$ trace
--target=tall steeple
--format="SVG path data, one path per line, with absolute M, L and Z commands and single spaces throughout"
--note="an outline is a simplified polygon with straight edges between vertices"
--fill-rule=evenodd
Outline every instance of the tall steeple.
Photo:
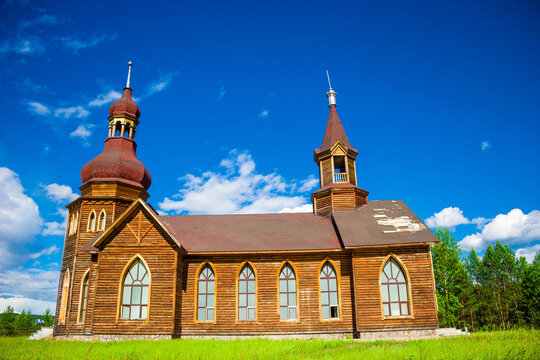
M 151 176 L 143 164 L 137 159 L 135 137 L 136 129 L 139 124 L 140 111 L 132 96 L 132 90 L 130 86 L 132 62 L 130 60 L 126 85 L 123 91 L 123 95 L 109 107 L 109 117 L 108 136 L 105 142 L 103 152 L 84 166 L 81 172 L 81 179 L 83 183 L 81 190 L 83 196 L 101 196 L 105 194 L 111 194 L 118 197 L 127 197 L 133 200 L 141 196 L 145 201 L 148 197 L 147 191 L 151 183 Z
M 315 149 L 314 158 L 319 167 L 320 181 L 320 188 L 311 195 L 315 214 L 329 217 L 332 211 L 354 209 L 366 203 L 368 192 L 357 186 L 356 167 L 355 161 L 359 151 L 352 147 L 346 134 L 337 112 L 336 93 L 332 88 L 327 70 L 329 88 L 327 94 L 330 112 L 322 144 L 319 149 Z

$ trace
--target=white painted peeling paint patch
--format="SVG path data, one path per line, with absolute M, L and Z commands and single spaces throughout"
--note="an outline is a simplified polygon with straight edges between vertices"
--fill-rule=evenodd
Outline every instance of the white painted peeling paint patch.
M 401 216 L 394 218 L 382 218 L 377 220 L 377 224 L 385 226 L 392 226 L 395 228 L 392 230 L 385 230 L 382 232 L 387 233 L 412 232 L 421 231 L 425 226 L 418 222 L 413 221 L 409 216 Z

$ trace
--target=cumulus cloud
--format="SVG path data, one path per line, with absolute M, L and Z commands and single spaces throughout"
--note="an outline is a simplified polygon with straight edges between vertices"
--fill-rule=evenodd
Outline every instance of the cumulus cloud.
M 79 125 L 75 130 L 70 133 L 70 137 L 75 138 L 79 138 L 84 141 L 83 142 L 84 145 L 88 145 L 87 139 L 93 134 L 90 130 L 91 126 Z
M 256 173 L 255 164 L 249 152 L 232 150 L 228 157 L 220 161 L 220 171 L 216 172 L 210 171 L 205 172 L 199 176 L 189 174 L 179 179 L 184 182 L 184 188 L 171 198 L 166 197 L 159 205 L 161 211 L 182 214 L 221 214 L 244 213 L 276 213 L 286 209 L 298 211 L 308 209 L 307 199 L 299 194 L 297 183 L 288 182 L 276 173 L 264 174 Z M 308 178 L 302 184 L 311 183 L 312 179 Z
M 300 182 L 300 186 L 298 190 L 300 192 L 306 192 L 310 191 L 318 185 L 319 185 L 319 179 L 315 178 L 312 174 L 307 179 L 303 180 Z
M 303 205 L 297 206 L 293 208 L 283 208 L 283 209 L 278 212 L 280 213 L 300 213 L 313 212 L 313 205 L 311 204 L 305 204 Z
M 35 299 L 25 297 L 21 296 L 11 296 L 2 297 L 0 294 L 0 311 L 4 312 L 3 311 L 9 306 L 13 307 L 16 313 L 20 313 L 24 310 L 26 311 L 30 310 L 32 314 L 43 315 L 47 307 L 54 315 L 55 311 L 55 302 Z
M 532 263 L 537 253 L 540 252 L 540 244 L 537 244 L 532 246 L 523 248 L 516 250 L 516 256 L 521 257 L 522 255 L 526 259 L 528 263 Z
M 77 118 L 83 118 L 87 117 L 90 113 L 85 109 L 81 106 L 73 106 L 71 107 L 63 108 L 59 108 L 55 110 L 54 114 L 56 117 L 60 117 L 65 119 L 69 119 L 71 116 L 75 116 Z
M 47 115 L 51 113 L 49 107 L 41 103 L 37 102 L 28 102 L 28 107 L 30 112 L 41 115 Z
M 507 243 L 511 245 L 520 245 L 530 243 L 530 242 L 540 240 L 540 211 L 534 210 L 527 214 L 523 213 L 522 209 L 514 209 L 506 214 L 499 214 L 485 225 L 480 232 L 466 236 L 460 243 L 463 249 L 467 251 L 473 247 L 477 250 L 483 250 L 489 242 L 499 241 Z
M 463 214 L 463 211 L 457 207 L 448 207 L 430 217 L 425 220 L 426 225 L 431 228 L 442 227 L 448 228 L 452 231 L 454 231 L 456 226 L 464 224 L 469 224 L 471 221 L 466 218 Z
M 41 252 L 35 253 L 30 255 L 30 258 L 35 259 L 45 255 L 46 256 L 58 253 L 59 250 L 57 246 L 53 244 L 53 245 L 40 251 Z M 63 234 L 64 233 L 60 234 L 63 235 Z
M 58 203 L 68 203 L 73 201 L 78 198 L 78 195 L 73 192 L 70 186 L 57 184 L 58 183 L 53 183 L 48 185 L 42 185 L 47 197 L 52 200 Z
M 270 112 L 266 109 L 265 109 L 261 111 L 259 115 L 260 118 L 264 118 L 268 117 L 269 113 Z
M 99 94 L 94 100 L 90 101 L 88 105 L 92 107 L 98 107 L 111 103 L 116 100 L 120 98 L 122 94 L 119 92 L 114 90 L 110 90 L 109 92 L 103 94 Z
M 55 269 L 46 270 L 42 269 L 30 268 L 22 271 L 16 270 L 8 270 L 3 272 L 0 276 L 0 296 L 4 298 L 11 297 L 24 297 L 30 299 L 37 299 L 45 301 L 55 301 L 59 277 L 59 271 Z M 7 305 L 14 305 L 7 302 Z
M 491 144 L 487 141 L 482 141 L 481 146 L 481 150 L 484 151 L 488 150 L 491 146 Z

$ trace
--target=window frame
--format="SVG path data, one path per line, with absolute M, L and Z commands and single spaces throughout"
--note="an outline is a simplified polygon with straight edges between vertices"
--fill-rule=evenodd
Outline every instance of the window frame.
M 116 323 L 121 322 L 144 322 L 148 323 L 150 318 L 151 308 L 151 297 L 152 279 L 150 267 L 144 258 L 139 254 L 137 254 L 128 261 L 123 270 L 120 279 L 118 293 L 117 314 L 116 319 Z M 146 268 L 148 278 L 149 276 L 148 291 L 148 298 L 146 319 L 128 319 L 122 318 L 123 294 L 123 287 L 125 279 L 131 267 L 139 259 L 144 265 Z
M 98 217 L 97 216 L 97 221 L 96 226 L 97 224 L 96 231 L 105 231 L 106 227 L 106 220 L 107 214 L 105 210 L 106 209 L 102 209 Z M 103 226 L 101 226 L 102 224 L 101 225 L 102 214 L 103 216 Z
M 196 272 L 195 277 L 195 282 L 194 305 L 195 303 L 194 312 L 194 323 L 211 323 L 216 324 L 217 314 L 216 310 L 217 308 L 217 275 L 216 270 L 213 264 L 208 260 L 204 260 L 199 266 Z M 208 265 L 212 269 L 214 276 L 214 294 L 213 292 L 214 298 L 214 313 L 213 320 L 198 320 L 198 311 L 199 305 L 198 307 L 199 285 L 199 278 L 200 274 L 204 269 Z
M 343 311 L 341 297 L 341 286 L 340 288 L 341 281 L 338 268 L 333 260 L 329 258 L 325 258 L 319 266 L 317 274 L 318 294 L 319 304 L 318 308 L 320 321 L 322 322 L 329 321 L 342 321 Z M 323 266 L 328 262 L 332 266 L 336 275 L 336 288 L 338 300 L 338 310 L 339 316 L 334 318 L 330 317 L 331 318 L 322 318 L 322 298 L 320 282 L 321 277 L 321 273 Z
M 276 277 L 277 287 L 277 310 L 278 318 L 280 322 L 300 322 L 299 299 L 298 295 L 299 291 L 298 284 L 299 280 L 298 279 L 298 271 L 294 263 L 287 259 L 281 263 L 278 269 Z M 280 296 L 281 295 L 280 280 L 282 270 L 286 265 L 290 266 L 295 276 L 295 284 L 296 288 L 295 292 L 296 300 L 296 319 L 281 319 L 281 312 L 280 314 L 281 309 Z
M 406 267 L 400 258 L 394 253 L 389 253 L 384 259 L 380 267 L 378 277 L 378 281 L 380 304 L 381 318 L 382 320 L 401 319 L 414 319 L 414 311 L 412 293 L 412 285 L 409 273 Z M 405 279 L 407 291 L 409 312 L 409 315 L 384 315 L 384 307 L 382 293 L 382 289 L 381 278 L 382 272 L 386 264 L 391 258 L 398 264 Z
M 89 215 L 88 217 L 87 228 L 87 232 L 95 232 L 97 220 L 97 215 L 95 211 L 96 210 L 92 210 Z M 91 219 L 93 215 L 94 219 L 94 223 L 92 225 Z
M 257 271 L 255 267 L 251 261 L 246 260 L 241 263 L 237 270 L 236 276 L 235 281 L 236 279 L 236 323 L 243 323 L 258 322 L 258 276 Z M 240 286 L 240 276 L 244 267 L 249 265 L 251 268 L 255 277 L 254 281 L 255 281 L 255 320 L 249 320 L 249 314 L 246 315 L 248 319 L 244 320 L 239 320 L 239 312 L 240 304 L 239 306 L 240 298 L 240 294 L 239 290 Z
M 86 319 L 87 312 L 86 309 L 88 302 L 89 277 L 89 275 L 90 269 L 87 269 L 81 278 L 82 280 L 80 284 L 80 292 L 78 312 L 77 323 L 80 324 L 84 324 Z M 85 286 L 85 282 L 87 282 L 86 286 L 86 290 L 85 299 L 83 299 L 84 289 Z M 83 302 L 84 304 L 84 310 L 83 308 Z M 83 312 L 84 311 L 84 314 L 82 314 Z M 87 301 L 82 301 L 85 300 Z
M 64 272 L 62 280 L 62 293 L 60 299 L 60 304 L 58 320 L 58 324 L 65 325 L 67 318 L 67 309 L 70 285 L 70 272 L 68 267 Z M 67 282 L 67 287 L 66 285 Z

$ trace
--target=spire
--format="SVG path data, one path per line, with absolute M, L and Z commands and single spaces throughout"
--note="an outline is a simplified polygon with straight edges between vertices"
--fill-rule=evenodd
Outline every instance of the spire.
M 130 60 L 128 63 L 128 73 L 126 85 L 126 88 L 130 88 L 130 81 L 131 69 L 133 64 Z
M 328 98 L 330 111 L 329 118 L 327 124 L 323 141 L 321 148 L 317 151 L 322 151 L 330 149 L 339 139 L 342 143 L 349 148 L 352 148 L 349 141 L 336 110 L 336 92 L 332 89 L 329 75 L 327 70 L 326 72 L 329 86 L 329 90 L 326 94 Z

